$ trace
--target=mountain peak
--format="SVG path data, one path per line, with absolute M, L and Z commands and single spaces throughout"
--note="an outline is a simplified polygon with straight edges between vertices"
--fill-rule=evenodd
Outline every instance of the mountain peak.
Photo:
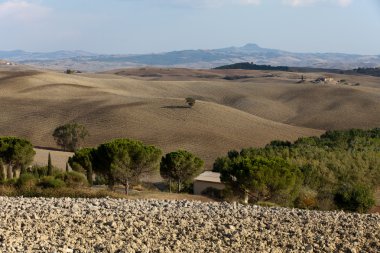
M 263 49 L 261 47 L 254 43 L 249 43 L 245 45 L 241 48 L 248 49 Z

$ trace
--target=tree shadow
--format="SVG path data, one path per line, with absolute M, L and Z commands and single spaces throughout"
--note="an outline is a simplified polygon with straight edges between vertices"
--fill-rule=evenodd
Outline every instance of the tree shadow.
M 188 109 L 191 107 L 187 106 L 164 106 L 160 108 L 173 109 Z

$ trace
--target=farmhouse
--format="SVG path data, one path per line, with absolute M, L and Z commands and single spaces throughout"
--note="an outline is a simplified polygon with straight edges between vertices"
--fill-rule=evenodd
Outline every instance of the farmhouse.
M 199 195 L 201 195 L 204 190 L 208 188 L 214 188 L 220 190 L 224 189 L 225 185 L 221 182 L 220 177 L 220 173 L 208 171 L 205 171 L 197 177 L 194 180 L 193 186 L 194 194 Z

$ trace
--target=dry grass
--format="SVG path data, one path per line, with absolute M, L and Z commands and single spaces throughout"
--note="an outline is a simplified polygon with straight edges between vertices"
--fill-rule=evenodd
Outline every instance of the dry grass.
M 375 198 L 376 204 L 375 202 L 375 207 L 374 207 L 369 211 L 372 213 L 380 213 L 380 188 L 378 188 L 375 192 Z
M 25 190 L 20 190 L 12 186 L 0 185 L 0 196 L 16 197 L 17 196 L 32 197 L 63 198 L 61 197 L 80 198 L 125 198 L 133 200 L 134 199 L 147 199 L 170 200 L 185 200 L 194 201 L 211 202 L 215 202 L 212 199 L 202 196 L 193 195 L 189 194 L 183 194 L 169 193 L 154 191 L 143 191 L 139 192 L 135 191 L 129 195 L 124 194 L 117 191 L 111 191 L 104 189 L 83 188 L 77 189 L 69 188 L 47 189 L 43 189 L 37 188 Z
M 36 154 L 34 160 L 34 164 L 41 166 L 47 166 L 48 159 L 48 155 L 50 152 L 53 166 L 61 169 L 65 169 L 68 158 L 72 156 L 74 154 L 70 152 L 66 152 L 51 150 L 42 149 L 38 148 L 35 148 Z
M 118 75 L 112 73 L 71 75 L 45 71 L 28 70 L 22 67 L 12 68 L 0 68 L 0 135 L 14 135 L 28 138 L 37 146 L 56 147 L 51 134 L 56 126 L 73 121 L 86 125 L 91 134 L 86 144 L 94 146 L 114 138 L 126 137 L 141 140 L 148 144 L 153 144 L 168 152 L 181 148 L 193 152 L 205 160 L 209 169 L 215 158 L 224 154 L 229 150 L 252 146 L 262 146 L 274 139 L 293 140 L 301 136 L 318 135 L 325 129 L 336 129 L 358 127 L 364 128 L 380 126 L 380 91 L 379 78 L 369 77 L 360 78 L 361 86 L 355 87 L 339 85 L 317 85 L 309 83 L 297 84 L 298 73 L 273 72 L 274 77 L 267 77 L 269 72 L 255 71 L 242 72 L 237 70 L 229 71 L 170 69 L 140 69 L 116 71 Z M 225 81 L 220 78 L 226 75 L 247 75 L 255 77 L 236 81 Z M 198 100 L 192 109 L 186 108 L 184 98 L 191 96 Z M 68 154 L 53 158 L 59 167 L 63 167 Z M 335 79 L 345 79 L 353 83 L 358 81 L 356 76 L 342 76 L 336 75 Z M 38 163 L 46 163 L 47 152 L 41 151 L 38 155 Z M 310 80 L 323 74 L 314 73 L 304 76 Z

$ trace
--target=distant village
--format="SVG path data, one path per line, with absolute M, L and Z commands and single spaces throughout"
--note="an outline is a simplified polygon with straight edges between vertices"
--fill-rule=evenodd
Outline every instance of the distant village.
M 2 61 L 0 59 L 0 65 L 15 66 L 16 64 L 12 62 Z

